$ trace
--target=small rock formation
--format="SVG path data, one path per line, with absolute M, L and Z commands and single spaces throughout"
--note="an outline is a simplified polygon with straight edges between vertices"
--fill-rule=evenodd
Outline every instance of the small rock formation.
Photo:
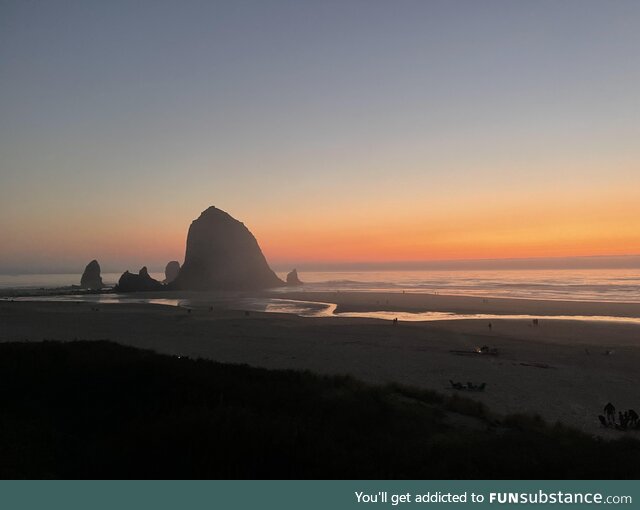
M 163 290 L 165 287 L 162 283 L 150 277 L 146 265 L 136 274 L 130 273 L 129 271 L 125 271 L 120 278 L 115 290 L 118 292 L 130 292 Z
M 225 212 L 214 207 L 209 207 L 190 225 L 187 240 L 185 260 L 177 278 L 170 285 L 170 289 L 187 290 L 253 290 L 285 285 L 270 268 L 255 238 L 243 223 L 235 219 Z
M 286 278 L 286 282 L 288 286 L 298 286 L 303 285 L 303 284 L 302 280 L 301 282 L 298 276 L 297 269 L 293 269 L 290 273 L 288 273 Z
M 171 261 L 166 265 L 165 272 L 165 279 L 163 283 L 167 284 L 173 282 L 177 277 L 180 271 L 180 265 L 178 261 Z
M 87 265 L 82 275 L 80 284 L 82 288 L 92 290 L 98 290 L 102 289 L 103 285 L 101 275 L 101 271 L 99 263 L 94 259 Z

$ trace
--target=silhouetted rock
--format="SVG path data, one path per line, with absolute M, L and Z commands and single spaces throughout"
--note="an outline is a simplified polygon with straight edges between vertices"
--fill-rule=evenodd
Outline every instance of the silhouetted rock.
M 300 280 L 298 276 L 297 269 L 293 269 L 290 273 L 288 273 L 286 278 L 286 282 L 288 286 L 298 286 L 303 284 L 304 283 Z
M 165 272 L 165 278 L 164 283 L 166 284 L 170 283 L 176 279 L 180 271 L 180 265 L 178 261 L 171 261 L 166 265 Z
M 185 260 L 178 276 L 169 287 L 182 290 L 206 290 L 210 289 L 227 290 L 237 290 L 260 289 L 285 285 L 270 268 L 255 238 L 244 224 L 235 219 L 225 212 L 214 207 L 210 207 L 201 214 L 199 218 L 193 221 L 189 229 L 187 240 Z
M 103 285 L 100 266 L 97 260 L 92 260 L 86 267 L 82 275 L 80 284 L 82 288 L 86 289 L 97 290 L 101 289 Z
M 125 271 L 120 278 L 115 290 L 119 292 L 153 291 L 162 290 L 166 287 L 160 282 L 150 277 L 146 265 L 136 274 Z

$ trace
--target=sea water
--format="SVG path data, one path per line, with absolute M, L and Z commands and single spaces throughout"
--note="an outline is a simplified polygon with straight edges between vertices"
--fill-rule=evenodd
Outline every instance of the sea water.
M 597 269 L 575 270 L 560 269 L 556 270 L 459 270 L 399 271 L 299 272 L 300 279 L 306 284 L 300 289 L 307 291 L 407 292 L 432 293 L 451 295 L 556 300 L 616 302 L 640 303 L 640 269 Z M 48 289 L 79 285 L 81 274 L 32 274 L 28 275 L 0 275 L 0 289 Z M 101 278 L 107 287 L 115 285 L 120 275 L 116 273 L 104 273 Z M 162 273 L 151 273 L 152 277 L 160 281 L 165 277 Z M 283 288 L 277 291 L 285 292 L 291 289 Z M 285 279 L 285 273 L 278 273 L 281 278 Z
M 486 270 L 470 271 L 466 270 L 444 271 L 371 271 L 349 272 L 302 272 L 298 275 L 305 284 L 304 289 L 311 291 L 409 292 L 432 293 L 453 295 L 553 300 L 623 302 L 640 302 L 640 269 L 609 269 L 563 270 Z

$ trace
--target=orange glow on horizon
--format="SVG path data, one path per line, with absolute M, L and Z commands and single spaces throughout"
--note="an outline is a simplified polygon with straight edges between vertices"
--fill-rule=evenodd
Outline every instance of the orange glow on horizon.
M 306 228 L 296 225 L 287 229 L 268 229 L 258 233 L 261 246 L 270 260 L 363 262 L 448 260 L 621 255 L 640 254 L 640 201 L 618 199 L 585 204 L 567 200 L 562 203 L 530 204 L 522 203 L 520 207 L 477 207 L 477 211 L 459 210 L 452 214 L 438 213 L 423 217 L 397 217 L 370 218 L 353 225 L 336 222 Z
M 292 205 L 290 210 L 282 208 L 265 214 L 229 210 L 254 233 L 270 264 L 328 262 L 400 262 L 445 260 L 634 255 L 640 254 L 640 201 L 634 188 L 627 193 L 595 194 L 561 198 L 552 193 L 524 198 L 506 196 L 494 204 L 483 197 L 466 196 L 424 204 L 414 202 L 384 203 L 373 209 L 356 202 L 352 204 L 327 205 L 321 209 Z M 135 215 L 92 217 L 73 216 L 51 218 L 44 222 L 34 222 L 29 230 L 16 223 L 10 224 L 6 234 L 12 242 L 6 244 L 4 255 L 9 260 L 30 261 L 24 254 L 45 254 L 52 261 L 73 260 L 74 267 L 80 262 L 97 258 L 108 267 L 136 270 L 143 265 L 162 267 L 170 260 L 183 261 L 188 228 L 194 216 L 188 212 L 167 218 L 156 215 L 141 215 L 142 219 L 134 223 Z

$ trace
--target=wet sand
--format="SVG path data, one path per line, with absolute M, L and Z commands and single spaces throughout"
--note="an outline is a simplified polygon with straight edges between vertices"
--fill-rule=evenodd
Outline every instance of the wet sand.
M 461 314 L 533 315 L 558 316 L 563 315 L 631 317 L 640 318 L 640 303 L 541 300 L 506 298 L 485 298 L 473 296 L 457 296 L 419 293 L 382 292 L 314 292 L 293 291 L 284 293 L 272 294 L 283 298 L 330 302 L 338 305 L 336 312 L 396 311 L 415 312 L 449 312 Z
M 232 310 L 213 311 L 144 304 L 99 305 L 79 303 L 0 302 L 0 341 L 85 340 L 105 339 L 162 353 L 212 359 L 222 362 L 242 363 L 269 368 L 306 369 L 321 373 L 349 374 L 369 382 L 399 382 L 451 394 L 458 393 L 484 402 L 494 411 L 502 414 L 523 412 L 539 414 L 550 422 L 561 421 L 591 433 L 614 437 L 621 433 L 602 429 L 596 418 L 609 400 L 619 409 L 640 408 L 638 368 L 640 364 L 640 329 L 639 325 L 546 320 L 536 327 L 528 320 L 494 320 L 490 330 L 485 320 L 398 323 L 374 319 L 330 318 L 303 318 L 284 314 L 246 313 Z M 483 393 L 457 391 L 450 388 L 449 379 L 462 382 L 487 383 Z M 450 351 L 470 351 L 481 344 L 499 349 L 499 356 L 460 355 Z

